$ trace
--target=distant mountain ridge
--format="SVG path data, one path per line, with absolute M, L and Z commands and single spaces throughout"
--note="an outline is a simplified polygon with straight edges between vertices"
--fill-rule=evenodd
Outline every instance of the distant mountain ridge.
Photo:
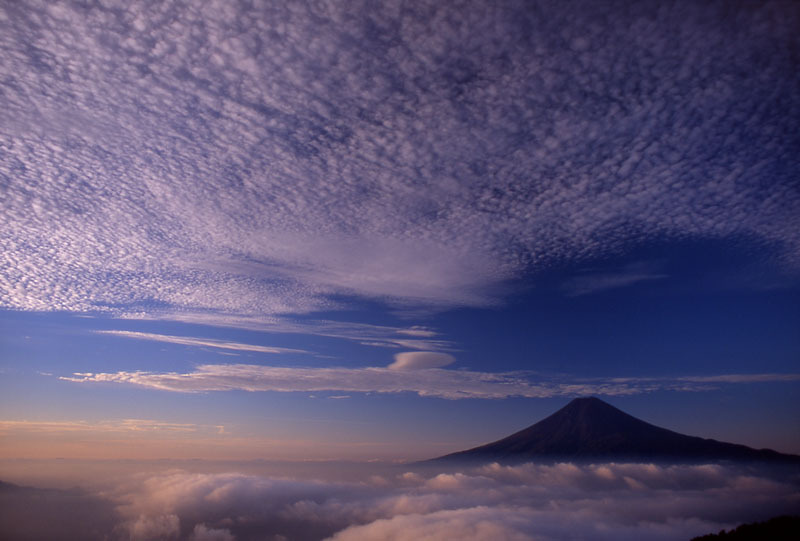
M 509 462 L 567 460 L 571 461 L 610 460 L 681 462 L 749 461 L 800 464 L 800 456 L 779 453 L 768 449 L 757 450 L 746 446 L 681 434 L 640 420 L 597 398 L 576 398 L 564 407 L 542 421 L 500 440 L 477 447 L 436 458 L 431 461 Z

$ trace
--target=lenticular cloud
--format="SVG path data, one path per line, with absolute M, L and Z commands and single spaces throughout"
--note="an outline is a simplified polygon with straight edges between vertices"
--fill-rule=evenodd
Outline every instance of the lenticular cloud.
M 419 351 L 421 352 L 404 352 L 394 355 L 395 361 L 387 367 L 393 370 L 415 370 L 433 368 L 440 368 L 454 363 L 455 359 L 452 355 L 444 353 Z

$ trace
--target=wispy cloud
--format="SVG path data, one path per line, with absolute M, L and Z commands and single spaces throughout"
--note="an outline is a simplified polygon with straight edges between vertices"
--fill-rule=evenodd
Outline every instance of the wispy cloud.
M 500 399 L 512 397 L 539 397 L 597 395 L 618 396 L 666 390 L 673 391 L 706 391 L 722 384 L 794 381 L 800 381 L 800 374 L 729 374 L 714 376 L 663 378 L 615 378 L 601 379 L 536 377 L 525 373 L 494 373 L 424 367 L 400 370 L 395 367 L 339 368 L 306 368 L 261 366 L 244 364 L 216 365 L 200 365 L 191 373 L 156 373 L 143 371 L 106 373 L 76 373 L 71 376 L 60 376 L 62 380 L 83 383 L 120 383 L 173 392 L 196 392 L 240 390 L 255 392 L 306 392 L 415 393 L 419 395 L 449 399 Z
M 170 343 L 191 346 L 206 347 L 230 350 L 277 354 L 284 353 L 308 353 L 304 350 L 248 344 L 203 338 L 186 337 L 130 331 L 113 330 L 94 331 L 99 334 L 103 334 L 135 339 Z
M 720 383 L 748 383 L 792 381 L 800 381 L 800 374 L 786 373 L 761 373 L 759 374 L 726 374 L 691 376 L 684 376 L 667 379 L 670 381 L 693 383 L 709 383 L 713 384 Z M 665 378 L 645 377 L 617 377 L 608 379 L 607 381 L 619 383 L 646 384 L 649 382 L 657 382 L 668 381 Z
M 115 373 L 78 373 L 60 378 L 66 381 L 88 383 L 108 382 L 130 384 L 167 391 L 192 392 L 243 390 L 247 391 L 312 392 L 330 391 L 337 392 L 416 393 L 422 396 L 432 396 L 449 399 L 470 398 L 505 398 L 511 396 L 544 397 L 556 394 L 552 388 L 542 385 L 531 385 L 526 379 L 506 374 L 493 374 L 477 372 L 445 370 L 433 368 L 418 370 L 397 370 L 380 367 L 359 368 L 310 368 L 276 367 L 237 364 L 233 365 L 200 365 L 194 372 L 184 373 L 119 372 Z
M 201 425 L 189 423 L 176 423 L 143 419 L 123 419 L 119 420 L 98 421 L 94 422 L 86 421 L 39 421 L 17 420 L 0 420 L 0 434 L 17 433 L 21 432 L 50 434 L 67 433 L 127 433 L 134 432 L 139 433 L 143 432 L 156 433 L 191 433 L 209 431 L 219 432 L 225 429 L 221 426 L 215 426 Z
M 27 310 L 99 311 L 180 319 L 201 313 L 207 322 L 233 325 L 342 307 L 342 295 L 378 299 L 403 309 L 492 305 L 504 295 L 500 285 L 551 262 L 596 257 L 648 238 L 751 238 L 794 273 L 800 266 L 800 196 L 796 189 L 795 111 L 800 101 L 795 58 L 800 10 L 792 3 L 729 6 L 715 3 L 640 4 L 626 9 L 588 2 L 577 10 L 571 3 L 477 3 L 467 6 L 397 6 L 394 2 L 332 6 L 169 3 L 159 6 L 132 3 L 114 10 L 61 2 L 4 4 L 0 10 L 0 73 L 4 82 L 1 123 L 3 206 L 0 220 L 0 307 Z
M 156 315 L 140 312 L 123 314 L 122 318 L 138 320 L 158 320 L 169 319 L 194 324 L 229 327 L 272 333 L 287 334 L 309 334 L 351 341 L 370 346 L 388 348 L 400 348 L 431 351 L 452 351 L 456 349 L 455 344 L 448 340 L 441 338 L 439 333 L 427 327 L 421 334 L 416 327 L 405 327 L 343 321 L 305 319 L 301 321 L 293 318 L 272 316 L 268 318 L 204 312 L 184 312 L 167 315 Z
M 768 382 L 791 381 L 800 381 L 800 374 L 776 374 L 728 374 L 704 376 L 693 376 L 678 378 L 679 380 L 700 383 L 749 383 Z
M 435 337 L 438 333 L 429 328 L 418 326 L 413 327 L 404 329 L 397 330 L 398 333 L 414 337 L 429 338 Z
M 667 278 L 668 275 L 657 272 L 653 265 L 639 263 L 629 265 L 623 268 L 611 271 L 593 272 L 587 272 L 581 275 L 570 278 L 562 284 L 562 289 L 570 296 L 578 296 L 596 293 L 603 291 L 625 287 L 639 283 Z

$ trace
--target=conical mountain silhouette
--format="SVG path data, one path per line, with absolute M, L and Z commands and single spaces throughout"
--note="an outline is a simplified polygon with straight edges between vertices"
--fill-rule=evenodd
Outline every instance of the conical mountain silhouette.
M 800 456 L 783 454 L 767 449 L 757 450 L 746 446 L 680 434 L 642 421 L 597 398 L 576 398 L 556 413 L 529 427 L 500 440 L 471 449 L 439 457 L 434 461 L 495 461 L 504 462 L 566 460 L 576 461 L 600 459 L 675 462 L 721 461 L 762 461 L 800 464 Z

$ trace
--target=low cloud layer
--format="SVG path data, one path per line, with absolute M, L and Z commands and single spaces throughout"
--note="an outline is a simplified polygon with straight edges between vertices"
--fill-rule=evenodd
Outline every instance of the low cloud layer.
M 487 399 L 592 395 L 619 396 L 664 390 L 677 391 L 702 391 L 716 388 L 720 385 L 754 383 L 800 381 L 800 374 L 728 374 L 694 377 L 658 378 L 588 378 L 557 379 L 539 377 L 523 372 L 496 373 L 428 368 L 451 358 L 420 352 L 422 356 L 400 357 L 410 364 L 396 366 L 399 360 L 388 367 L 344 368 L 304 368 L 263 366 L 243 364 L 215 365 L 200 365 L 194 371 L 186 373 L 156 373 L 143 371 L 106 373 L 76 373 L 58 379 L 79 383 L 120 383 L 167 391 L 181 392 L 232 391 L 315 392 L 326 391 L 371 393 L 396 393 L 411 392 L 419 395 L 451 399 L 478 398 Z
M 665 466 L 650 464 L 611 464 L 577 465 L 564 463 L 551 465 L 502 466 L 494 464 L 462 471 L 429 471 L 392 468 L 365 470 L 350 481 L 325 481 L 322 473 L 309 480 L 229 473 L 194 473 L 175 469 L 155 475 L 140 474 L 105 483 L 100 492 L 104 501 L 114 505 L 115 524 L 107 533 L 110 539 L 142 540 L 147 539 L 290 540 L 295 541 L 406 540 L 425 539 L 433 541 L 454 539 L 496 541 L 583 539 L 617 541 L 686 539 L 746 522 L 795 511 L 800 503 L 800 478 L 794 473 L 717 465 Z M 15 524 L 16 531 L 24 531 L 25 524 Z M 53 520 L 59 509 L 49 509 Z

